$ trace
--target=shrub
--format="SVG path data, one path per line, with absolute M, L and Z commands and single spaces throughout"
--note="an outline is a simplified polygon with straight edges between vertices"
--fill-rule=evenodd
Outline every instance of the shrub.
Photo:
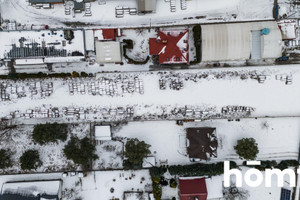
M 12 162 L 11 158 L 12 152 L 10 150 L 6 149 L 1 149 L 0 152 L 0 169 L 4 169 L 12 166 Z
M 171 175 L 186 176 L 214 176 L 219 175 L 224 173 L 224 169 L 223 162 L 218 162 L 220 163 L 212 164 L 204 164 L 200 163 L 189 165 L 177 165 L 169 166 L 169 168 L 168 169 Z M 230 162 L 231 164 L 231 168 L 232 168 L 237 165 L 236 164 L 235 162 Z
M 127 160 L 123 162 L 128 166 L 142 166 L 143 160 L 143 158 L 147 156 L 150 152 L 149 147 L 150 149 L 150 145 L 147 144 L 143 141 L 139 141 L 138 139 L 134 138 L 135 139 L 130 139 L 126 142 L 125 147 L 125 155 L 127 158 Z
M 299 162 L 296 160 L 284 160 L 280 162 L 277 167 L 278 168 L 281 170 L 287 169 L 289 167 L 297 167 L 299 166 Z
M 23 153 L 24 154 L 20 157 L 21 169 L 23 170 L 27 170 L 36 169 L 42 165 L 42 161 L 40 160 L 39 153 L 37 150 L 28 150 Z
M 79 73 L 75 71 L 72 72 L 72 77 L 75 78 L 79 77 Z
M 162 195 L 162 189 L 160 185 L 161 184 L 154 183 L 153 181 L 153 193 L 155 200 L 160 200 Z
M 85 72 L 81 72 L 80 76 L 81 74 L 81 77 L 88 77 L 88 74 Z
M 159 183 L 163 186 L 167 186 L 168 185 L 168 181 L 165 180 L 164 176 L 161 176 L 160 181 Z
M 96 149 L 94 145 L 90 142 L 89 138 L 86 137 L 80 140 L 79 138 L 75 137 L 71 137 L 71 139 L 68 143 L 64 148 L 64 154 L 66 155 L 67 159 L 73 160 L 74 163 L 79 164 L 81 165 L 83 169 L 89 169 L 91 166 L 91 162 L 99 158 L 98 157 L 95 153 L 94 153 Z
M 244 138 L 242 139 L 237 141 L 237 145 L 234 148 L 241 159 L 251 160 L 255 160 L 258 153 L 259 153 L 258 146 L 254 138 Z
M 38 143 L 42 145 L 51 142 L 58 142 L 58 140 L 65 141 L 66 141 L 68 133 L 68 128 L 66 124 L 60 124 L 56 123 L 50 124 L 51 123 L 47 123 L 45 124 L 38 124 L 34 126 L 33 135 L 32 134 L 33 140 L 33 141 Z
M 169 183 L 171 188 L 176 188 L 177 187 L 177 183 L 175 179 L 174 178 L 170 179 L 170 182 Z

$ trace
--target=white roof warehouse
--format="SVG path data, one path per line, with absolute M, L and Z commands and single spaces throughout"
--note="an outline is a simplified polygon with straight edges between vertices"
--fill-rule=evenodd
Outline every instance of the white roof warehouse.
M 282 56 L 281 51 L 282 49 L 281 44 L 282 38 L 280 30 L 276 22 L 274 21 L 267 21 L 263 22 L 239 23 L 216 24 L 210 25 L 201 25 L 202 43 L 202 61 L 214 61 L 237 60 L 256 59 L 273 58 L 277 58 Z M 260 31 L 266 28 L 270 30 L 269 34 L 262 35 Z

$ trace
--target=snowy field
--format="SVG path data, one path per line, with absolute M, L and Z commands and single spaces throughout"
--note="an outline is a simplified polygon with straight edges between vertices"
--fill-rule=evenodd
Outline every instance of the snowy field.
M 119 0 L 107 1 L 105 5 L 100 5 L 96 2 L 92 3 L 91 8 L 92 16 L 88 17 L 83 15 L 85 13 L 76 14 L 74 18 L 70 15 L 65 15 L 64 6 L 63 4 L 54 5 L 54 9 L 39 9 L 29 6 L 28 2 L 24 0 L 3 0 L 1 7 L 1 12 L 3 19 L 15 20 L 16 21 L 23 24 L 46 24 L 51 26 L 49 27 L 61 27 L 67 22 L 79 22 L 86 23 L 108 27 L 110 26 L 121 27 L 166 25 L 177 24 L 197 23 L 201 22 L 232 21 L 269 19 L 272 18 L 273 0 L 212 0 L 208 1 L 204 0 L 199 0 L 187 1 L 187 10 L 181 10 L 179 0 L 176 1 L 176 12 L 170 12 L 170 2 L 166 2 L 163 0 L 157 0 L 156 13 L 143 15 L 141 16 L 125 14 L 123 18 L 115 18 L 115 8 L 118 6 L 126 6 L 130 8 L 137 8 L 137 4 L 136 1 L 126 0 Z
M 99 121 L 142 120 L 177 119 L 241 118 L 246 117 L 281 116 L 300 116 L 300 107 L 298 101 L 300 97 L 300 92 L 297 92 L 300 84 L 300 67 L 296 65 L 290 66 L 255 67 L 228 69 L 184 70 L 179 71 L 122 73 L 106 74 L 98 74 L 96 78 L 52 79 L 53 85 L 53 91 L 50 96 L 34 98 L 30 95 L 20 98 L 14 98 L 0 103 L 0 117 L 15 115 L 15 123 L 35 123 L 49 121 L 81 122 L 90 120 Z M 7 87 L 11 85 L 25 86 L 29 84 L 34 80 L 24 81 L 2 81 Z M 48 113 L 58 110 L 58 118 L 50 118 L 54 115 L 44 117 L 43 112 Z M 292 84 L 286 85 L 287 76 L 292 79 Z M 260 76 L 266 78 L 265 83 L 259 83 Z M 165 85 L 165 89 L 160 89 L 160 79 Z M 6 92 L 13 97 L 11 89 L 7 88 Z M 223 111 L 228 106 L 236 109 Z M 68 114 L 72 109 L 73 116 Z M 239 108 L 245 108 L 244 112 Z
M 180 141 L 184 141 L 186 137 L 186 133 L 185 128 L 194 127 L 215 127 L 219 145 L 217 152 L 217 158 L 212 158 L 210 162 L 214 162 L 226 160 L 233 160 L 240 164 L 240 161 L 233 147 L 235 146 L 237 140 L 247 137 L 253 137 L 257 141 L 260 152 L 257 157 L 258 160 L 273 160 L 296 159 L 298 158 L 298 149 L 300 140 L 299 136 L 300 124 L 299 118 L 259 118 L 257 119 L 242 119 L 239 121 L 217 120 L 208 120 L 201 122 L 192 122 L 184 123 L 184 126 L 179 126 L 173 121 L 132 122 L 120 128 L 120 130 L 113 135 L 120 137 L 135 138 L 142 140 L 151 145 L 151 153 L 155 156 L 157 165 L 166 162 L 170 165 L 181 164 L 191 164 L 186 152 L 186 147 L 182 146 Z

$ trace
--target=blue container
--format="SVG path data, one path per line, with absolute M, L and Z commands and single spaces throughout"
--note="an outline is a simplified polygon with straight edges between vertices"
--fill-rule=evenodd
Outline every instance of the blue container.
M 268 35 L 270 33 L 270 29 L 269 28 L 265 28 L 261 30 L 261 35 Z

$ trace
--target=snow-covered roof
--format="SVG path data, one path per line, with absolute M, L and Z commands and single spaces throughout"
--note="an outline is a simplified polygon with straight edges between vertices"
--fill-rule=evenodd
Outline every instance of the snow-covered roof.
M 95 139 L 98 140 L 111 140 L 111 131 L 110 126 L 95 126 Z
M 220 24 L 205 25 L 201 25 L 202 39 L 202 61 L 211 61 L 234 60 L 241 60 L 250 59 L 252 50 L 251 41 L 251 31 L 259 31 L 265 28 L 270 28 L 270 33 L 266 35 L 261 35 L 261 58 L 277 58 L 281 56 L 281 41 L 282 39 L 280 31 L 275 21 L 268 21 L 266 22 L 236 23 Z
M 278 25 L 281 31 L 282 37 L 282 39 L 295 39 L 296 37 L 296 21 L 294 20 L 283 20 L 279 22 L 278 21 Z
M 138 11 L 141 12 L 152 12 L 156 10 L 156 0 L 137 0 L 138 7 Z
M 103 42 L 98 42 L 97 40 L 96 45 L 96 62 L 101 63 L 115 63 L 120 62 L 122 61 L 121 54 L 121 49 L 120 42 L 111 41 Z
M 29 3 L 62 3 L 65 1 L 63 0 L 29 0 Z
M 55 57 L 63 57 L 65 58 L 73 56 L 78 56 L 80 55 L 83 59 L 85 52 L 84 44 L 83 31 L 81 30 L 72 30 L 74 37 L 72 40 L 66 40 L 66 36 L 67 32 L 64 30 L 43 30 L 39 31 L 0 31 L 0 42 L 1 46 L 0 51 L 0 59 L 7 58 L 20 58 Z
M 61 181 L 33 181 L 31 182 L 19 182 L 5 183 L 3 184 L 1 194 L 15 194 L 23 196 L 31 196 L 35 197 L 39 195 L 45 194 L 47 195 L 60 196 L 61 188 Z
M 39 58 L 35 59 L 16 59 L 15 62 L 16 65 L 31 65 L 44 64 L 44 60 L 42 58 Z
M 206 178 L 205 180 L 208 194 L 207 199 L 221 199 L 223 196 L 223 190 L 222 192 L 223 186 L 223 180 L 222 176 L 213 176 L 210 178 Z
M 155 157 L 153 156 L 149 156 L 151 157 L 145 157 L 143 160 L 143 162 L 142 167 L 145 168 L 149 168 L 155 166 Z
M 94 35 L 94 31 L 92 30 L 85 30 L 85 38 L 86 50 L 89 51 L 94 51 L 95 49 Z

